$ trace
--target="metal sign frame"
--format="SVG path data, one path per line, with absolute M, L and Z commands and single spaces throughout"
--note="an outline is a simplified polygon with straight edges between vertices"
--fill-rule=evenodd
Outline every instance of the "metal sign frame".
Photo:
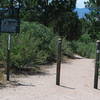
M 20 31 L 20 19 L 16 18 L 18 19 L 12 18 L 1 18 L 0 21 L 0 32 L 3 33 L 19 33 Z

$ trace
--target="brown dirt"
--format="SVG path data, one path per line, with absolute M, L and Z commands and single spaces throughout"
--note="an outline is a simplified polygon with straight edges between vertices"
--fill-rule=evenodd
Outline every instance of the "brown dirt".
M 8 85 L 8 87 L 1 89 L 0 90 L 0 100 L 100 100 L 100 91 L 99 89 L 97 90 L 93 88 L 94 76 L 94 60 L 92 59 L 84 59 L 86 58 L 82 59 L 71 60 L 66 63 L 64 63 L 62 64 L 61 75 L 61 86 L 57 86 L 55 85 L 56 75 L 56 64 L 52 65 L 53 66 L 49 65 L 49 66 L 46 70 L 45 68 L 45 73 L 41 73 L 40 75 L 26 76 L 18 78 L 12 78 L 13 82 L 10 83 L 13 85 Z M 100 85 L 100 81 L 99 84 Z M 100 86 L 98 87 L 100 88 Z

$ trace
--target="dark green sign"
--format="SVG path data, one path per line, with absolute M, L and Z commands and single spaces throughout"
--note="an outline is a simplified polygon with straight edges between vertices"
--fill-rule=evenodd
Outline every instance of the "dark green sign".
M 6 8 L 0 8 L 0 33 L 19 33 L 20 31 L 20 20 L 19 16 L 20 6 L 19 0 L 10 0 L 11 4 L 10 3 L 10 7 Z
M 19 33 L 20 31 L 20 20 L 16 19 L 4 18 L 5 19 L 1 19 L 0 22 L 0 32 L 3 33 Z
M 18 9 L 13 9 L 1 8 L 0 11 L 0 33 L 19 33 L 20 29 L 20 22 L 18 10 L 19 11 Z

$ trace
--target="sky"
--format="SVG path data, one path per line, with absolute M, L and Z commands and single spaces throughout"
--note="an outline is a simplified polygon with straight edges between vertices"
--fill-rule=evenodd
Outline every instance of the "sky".
M 76 8 L 84 8 L 85 7 L 84 2 L 89 0 L 77 0 Z

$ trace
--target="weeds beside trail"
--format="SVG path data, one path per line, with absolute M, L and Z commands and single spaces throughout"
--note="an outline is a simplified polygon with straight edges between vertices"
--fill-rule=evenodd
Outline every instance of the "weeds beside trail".
M 43 25 L 36 23 L 22 22 L 21 26 L 21 30 L 20 34 L 12 34 L 11 52 L 11 67 L 14 68 L 16 67 L 19 68 L 30 66 L 34 66 L 44 64 L 55 62 L 57 57 L 57 41 L 58 37 L 57 34 L 55 34 L 48 28 Z M 63 38 L 62 43 L 62 55 L 67 55 L 68 57 L 72 57 L 74 53 L 78 54 L 84 57 L 93 58 L 95 58 L 95 51 L 96 47 L 95 46 L 95 42 L 94 42 L 90 39 L 89 35 L 84 34 L 84 35 L 81 36 L 79 40 L 69 41 L 65 39 L 67 38 Z M 5 62 L 7 58 L 7 34 L 1 34 L 0 37 L 0 61 L 1 61 Z M 34 69 L 37 70 L 38 70 L 36 66 Z

